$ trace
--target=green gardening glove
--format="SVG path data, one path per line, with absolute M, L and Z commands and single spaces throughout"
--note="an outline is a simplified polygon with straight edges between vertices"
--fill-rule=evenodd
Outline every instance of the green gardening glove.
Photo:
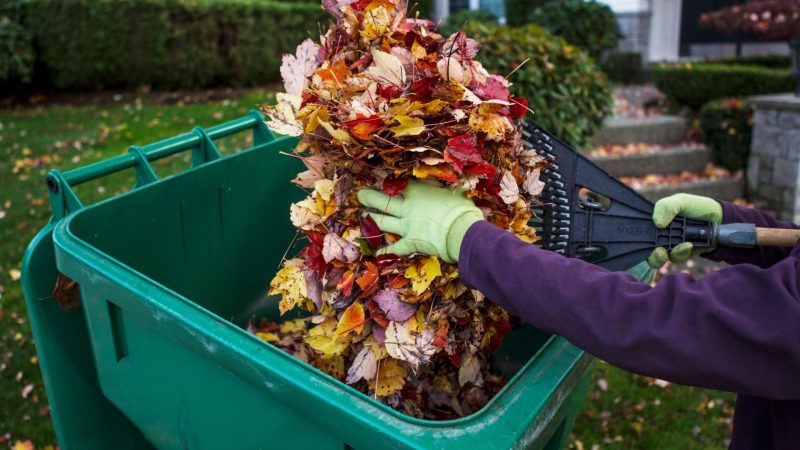
M 457 262 L 462 241 L 469 227 L 474 223 L 483 219 L 483 215 L 471 200 L 467 199 L 463 190 L 459 189 L 452 190 L 412 181 L 400 196 L 390 197 L 376 190 L 362 189 L 357 194 L 359 202 L 365 206 L 387 214 L 369 213 L 382 231 L 401 235 L 400 240 L 378 251 L 378 254 L 390 253 L 405 256 L 415 253 L 421 253 L 437 256 L 449 263 Z
M 659 228 L 666 228 L 678 214 L 694 219 L 712 221 L 718 224 L 722 221 L 723 213 L 722 206 L 716 200 L 706 197 L 680 193 L 660 200 L 655 205 L 653 216 L 654 225 Z M 693 256 L 712 251 L 710 248 L 694 250 L 692 243 L 686 242 L 678 245 L 668 253 L 666 249 L 662 247 L 655 249 L 648 259 L 648 264 L 653 268 L 658 269 L 669 261 L 677 263 L 683 262 Z

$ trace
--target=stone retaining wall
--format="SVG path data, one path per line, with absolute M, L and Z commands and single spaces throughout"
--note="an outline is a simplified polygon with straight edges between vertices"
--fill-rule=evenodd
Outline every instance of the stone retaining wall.
M 767 207 L 775 211 L 783 219 L 800 224 L 800 99 L 792 94 L 753 97 L 750 100 L 756 108 L 750 158 L 747 167 L 748 193 L 751 200 L 764 203 Z

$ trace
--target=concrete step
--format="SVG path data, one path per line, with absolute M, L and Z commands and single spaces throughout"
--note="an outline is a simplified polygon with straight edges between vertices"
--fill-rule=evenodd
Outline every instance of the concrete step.
M 625 145 L 638 142 L 654 144 L 668 144 L 682 142 L 686 134 L 687 128 L 685 120 L 676 116 L 661 115 L 641 118 L 630 118 L 615 116 L 607 119 L 602 128 L 598 132 L 593 139 L 593 146 L 610 145 Z
M 744 197 L 746 183 L 744 178 L 740 176 L 719 179 L 715 180 L 702 180 L 690 182 L 686 182 L 673 185 L 664 185 L 643 187 L 636 190 L 650 201 L 655 202 L 660 199 L 678 193 L 687 193 L 705 196 L 721 200 L 726 200 L 731 201 L 735 199 Z
M 637 177 L 652 174 L 673 174 L 685 171 L 696 172 L 702 171 L 711 160 L 711 152 L 707 147 L 683 146 L 672 148 L 664 149 L 646 153 L 639 153 L 624 155 L 614 155 L 590 157 L 594 163 L 616 177 Z

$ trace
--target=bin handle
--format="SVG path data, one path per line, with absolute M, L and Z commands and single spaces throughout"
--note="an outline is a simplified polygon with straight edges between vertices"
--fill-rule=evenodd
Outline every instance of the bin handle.
M 158 181 L 158 176 L 149 164 L 151 162 L 191 149 L 193 168 L 223 157 L 213 140 L 224 138 L 245 130 L 252 130 L 254 147 L 276 140 L 275 136 L 266 125 L 264 117 L 260 111 L 251 109 L 246 116 L 208 128 L 196 127 L 190 132 L 143 146 L 131 146 L 127 153 L 64 172 L 52 169 L 45 178 L 50 197 L 52 220 L 58 221 L 69 213 L 83 208 L 83 204 L 73 191 L 72 187 L 133 167 L 136 171 L 136 188 Z

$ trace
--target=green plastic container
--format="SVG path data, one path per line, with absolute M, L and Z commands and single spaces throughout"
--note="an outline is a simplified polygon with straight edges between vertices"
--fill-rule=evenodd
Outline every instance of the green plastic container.
M 201 129 L 154 144 L 132 148 L 128 154 L 61 174 L 55 170 L 47 176 L 54 218 L 33 240 L 25 256 L 23 277 L 26 299 L 59 442 L 64 449 L 149 448 L 231 448 L 330 449 L 419 448 L 452 449 L 563 448 L 587 390 L 591 358 L 565 340 L 528 326 L 512 333 L 494 357 L 497 368 L 515 376 L 483 410 L 458 420 L 435 422 L 413 418 L 397 412 L 252 336 L 238 326 L 254 314 L 278 318 L 276 298 L 265 297 L 265 291 L 295 233 L 288 219 L 289 204 L 305 195 L 288 181 L 301 167 L 296 159 L 278 154 L 291 151 L 298 141 L 273 137 L 255 110 L 246 117 L 205 130 Z M 130 167 L 136 170 L 138 187 L 124 194 L 84 208 L 70 187 Z M 82 308 L 64 313 L 50 297 L 58 271 L 80 283 Z M 193 168 L 160 181 L 148 163 L 182 151 L 193 151 Z M 213 140 L 252 129 L 254 146 L 223 159 Z

